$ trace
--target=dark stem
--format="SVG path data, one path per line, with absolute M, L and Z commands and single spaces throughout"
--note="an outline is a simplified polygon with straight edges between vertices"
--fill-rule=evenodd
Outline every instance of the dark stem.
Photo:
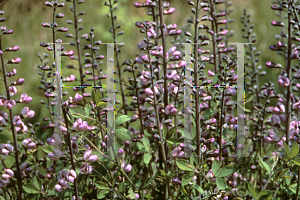
M 119 63 L 119 56 L 117 46 L 116 47 L 115 51 L 116 59 L 116 66 L 118 70 L 119 79 L 120 83 L 120 87 L 122 99 L 123 106 L 125 115 L 127 115 L 127 112 L 125 104 L 126 102 L 123 88 L 122 77 L 121 67 Z M 110 14 L 111 18 L 113 35 L 114 43 L 116 43 L 117 42 L 116 37 L 115 29 L 115 25 L 113 11 L 111 0 L 109 0 L 110 8 Z M 127 123 L 126 121 L 126 127 L 128 130 L 129 125 L 128 121 Z
M 164 79 L 164 109 L 168 104 L 168 93 L 167 76 L 167 69 L 166 52 L 166 40 L 164 30 L 163 10 L 162 4 L 162 0 L 159 0 L 159 9 L 160 23 L 161 35 L 162 39 L 163 53 L 163 61 Z M 166 121 L 168 116 L 167 117 L 166 113 L 164 116 Z
M 290 59 L 292 48 L 292 24 L 290 23 L 291 19 L 291 14 L 288 14 L 288 47 L 287 64 L 286 69 L 287 73 L 287 77 L 291 82 L 291 59 Z M 286 107 L 287 111 L 286 124 L 286 142 L 289 147 L 289 137 L 290 127 L 291 109 L 291 83 L 290 83 L 287 89 L 287 96 Z M 290 9 L 290 6 L 289 7 Z
M 92 54 L 92 63 L 93 77 L 94 86 L 96 86 L 95 71 L 94 62 L 94 58 L 93 43 L 93 38 L 94 38 L 92 34 L 91 38 L 91 42 L 92 48 L 91 52 Z
M 210 0 L 211 12 L 210 10 L 211 17 L 213 20 L 211 22 L 212 32 L 213 30 L 214 34 L 212 37 L 213 44 L 213 48 L 214 64 L 214 70 L 217 75 L 217 73 L 218 71 L 216 59 L 217 54 L 216 51 L 216 44 L 215 29 L 215 22 L 214 9 L 214 5 L 212 0 Z
M 64 117 L 67 130 L 67 137 L 69 148 L 71 158 L 71 162 L 72 168 L 75 172 L 76 170 L 74 161 L 74 157 L 72 147 L 70 134 L 71 134 L 69 129 L 67 116 L 66 111 L 67 110 L 63 109 L 62 108 Z M 77 177 L 76 177 L 74 181 L 74 185 L 75 195 L 76 200 L 79 200 L 78 192 Z
M 156 118 L 158 129 L 159 135 L 159 139 L 161 148 L 162 160 L 163 160 L 165 173 L 168 174 L 167 160 L 166 157 L 165 149 L 163 139 L 163 135 L 162 135 L 160 119 L 158 110 L 157 105 L 157 100 L 155 91 L 154 86 L 153 70 L 153 66 L 150 60 L 150 56 L 151 56 L 149 51 L 148 50 L 148 55 L 150 63 L 151 76 L 152 88 L 154 99 L 154 106 Z M 165 199 L 168 199 L 169 193 L 169 181 L 168 179 L 166 180 Z
M 13 112 L 12 108 L 10 109 L 9 110 L 9 114 L 11 125 L 12 132 L 13 136 L 14 145 L 15 155 L 15 159 L 17 171 L 16 177 L 18 181 L 18 191 L 19 189 L 18 198 L 20 200 L 22 200 L 22 182 L 20 166 L 19 161 L 20 160 L 19 155 L 18 145 L 17 141 L 17 137 L 14 126 L 13 119 Z M 5 86 L 7 96 L 7 100 L 9 101 L 11 97 L 10 98 L 9 90 L 8 81 L 7 83 L 6 69 L 4 64 L 3 53 L 1 56 L 1 60 L 3 75 Z M 0 36 L 0 49 L 2 52 L 2 39 Z
M 297 198 L 299 199 L 300 198 L 299 193 L 300 179 L 300 166 L 298 169 L 298 177 L 297 184 L 296 197 Z
M 164 29 L 163 8 L 162 4 L 162 0 L 158 0 L 159 6 L 159 10 L 160 24 L 159 22 L 161 33 L 162 42 L 163 52 L 163 61 L 164 79 L 164 110 L 168 104 L 168 93 L 167 74 L 167 69 L 166 50 L 166 41 Z M 168 199 L 168 193 L 170 193 L 169 188 L 169 179 L 166 180 L 166 185 L 165 198 Z M 167 143 L 165 143 L 165 147 L 162 146 L 163 149 L 164 147 L 163 157 L 165 157 L 164 159 L 165 161 L 166 156 L 168 153 Z M 166 161 L 165 163 L 165 167 L 166 173 L 168 170 L 168 166 Z M 164 119 L 167 120 L 168 118 L 168 116 L 165 112 L 164 114 Z M 155 90 L 153 90 L 154 96 L 156 99 Z M 154 89 L 154 85 L 152 84 L 153 89 Z M 153 84 L 153 80 L 152 78 L 152 82 Z M 160 131 L 160 127 L 159 125 L 159 129 Z M 161 140 L 162 142 L 162 138 L 160 138 Z M 157 112 L 156 112 L 157 114 L 159 113 Z M 150 55 L 149 58 L 150 60 Z M 152 68 L 151 71 L 153 70 Z M 152 76 L 153 78 L 153 73 Z
M 133 70 L 133 66 L 132 69 L 133 73 L 134 81 L 135 86 L 134 84 L 135 92 L 135 93 L 137 100 L 138 110 L 141 128 L 141 134 L 144 134 L 144 129 L 142 120 L 142 116 L 141 112 L 140 105 L 138 98 L 137 83 L 136 77 L 134 73 L 136 72 L 134 71 Z
M 194 30 L 195 28 L 194 43 L 194 77 L 195 85 L 197 86 L 199 85 L 198 70 L 198 24 L 199 8 L 200 0 L 197 1 L 197 2 L 195 18 L 195 23 Z M 201 165 L 201 149 L 200 145 L 201 135 L 199 113 L 200 115 L 199 100 L 200 102 L 198 89 L 197 87 L 195 96 L 196 110 L 196 120 L 195 118 L 196 123 L 197 145 L 196 149 L 196 153 L 198 158 L 198 163 L 200 167 Z M 197 179 L 197 183 L 200 187 L 201 183 L 201 177 L 202 179 L 201 172 L 198 175 Z M 199 196 L 201 195 L 199 191 L 197 191 L 197 196 Z M 190 71 L 186 71 L 186 73 L 191 73 Z M 186 54 L 188 53 L 190 52 L 186 52 Z
M 78 56 L 79 69 L 80 75 L 81 86 L 85 85 L 84 84 L 83 75 L 83 69 L 81 59 L 81 53 L 80 42 L 78 29 L 77 14 L 76 6 L 76 2 L 77 1 L 73 0 L 74 14 L 74 21 L 76 36 L 76 44 Z M 81 87 L 81 91 L 83 95 L 84 92 L 84 87 Z
M 219 144 L 219 162 L 222 163 L 222 143 L 223 127 L 223 121 L 224 117 L 223 119 L 224 111 L 224 102 L 225 92 L 225 88 L 223 88 L 222 95 L 221 109 L 221 113 L 219 121 L 220 121 L 220 125 L 219 127 L 220 131 Z M 225 79 L 226 81 L 226 76 Z

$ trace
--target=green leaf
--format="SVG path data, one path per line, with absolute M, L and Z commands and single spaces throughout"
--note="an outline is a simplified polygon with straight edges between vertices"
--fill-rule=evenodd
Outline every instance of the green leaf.
M 202 188 L 198 185 L 195 183 L 196 184 L 192 185 L 193 188 L 200 192 L 200 194 L 204 194 L 204 192 Z
M 110 187 L 108 187 L 106 183 L 100 181 L 96 181 L 95 184 L 98 189 L 102 189 L 107 190 L 108 189 L 109 191 Z
M 270 196 L 272 194 L 270 190 L 262 190 L 259 194 L 257 198 L 259 200 L 264 200 L 265 198 Z M 264 196 L 265 196 L 267 197 L 263 197 Z
M 41 186 L 42 186 L 40 179 L 36 176 L 34 176 L 33 181 L 35 187 L 39 190 L 41 190 Z
M 289 148 L 287 144 L 285 144 L 287 143 L 283 141 L 284 149 L 285 149 L 285 153 L 286 153 L 288 157 L 290 157 L 289 150 Z
M 146 151 L 149 151 L 150 147 L 150 141 L 148 137 L 144 136 L 142 141 L 143 141 L 144 146 Z
M 100 199 L 106 197 L 107 195 L 110 191 L 108 190 L 101 190 L 103 191 L 99 191 L 101 192 L 97 194 L 97 198 Z
M 38 146 L 37 153 L 37 158 L 38 160 L 42 158 L 44 158 L 45 154 L 43 151 L 43 147 L 42 146 Z
M 129 198 L 131 199 L 135 199 L 136 198 L 135 194 L 131 188 L 129 191 Z
M 294 158 L 296 155 L 297 157 L 297 155 L 299 152 L 299 146 L 296 142 L 294 144 L 293 142 L 289 155 L 290 153 L 289 157 L 291 158 Z
M 216 85 L 216 84 L 219 80 L 218 75 L 220 75 L 219 71 L 218 73 L 215 74 L 213 81 L 211 84 L 212 85 Z
M 182 136 L 188 139 L 193 139 L 192 135 L 192 131 L 191 130 L 190 134 L 188 130 L 183 128 L 179 128 L 179 132 L 183 135 Z
M 14 164 L 15 162 L 15 158 L 11 155 L 10 155 L 5 158 L 7 159 L 4 159 L 4 162 L 6 166 L 6 168 L 10 169 Z
M 190 157 L 190 163 L 193 165 L 197 164 L 195 165 L 197 165 L 198 161 L 197 154 L 194 152 L 193 151 Z M 194 163 L 195 161 L 195 164 Z
M 165 140 L 171 144 L 177 144 L 182 143 L 182 140 L 178 138 L 170 138 Z
M 210 108 L 205 111 L 204 112 L 203 116 L 205 120 L 209 119 L 214 113 L 214 110 Z
M 269 174 L 271 171 L 270 166 L 261 159 L 260 155 L 258 155 L 260 162 L 260 163 L 263 167 L 264 168 L 266 169 Z
M 100 99 L 100 91 L 98 90 L 97 92 L 95 87 L 92 91 L 92 99 L 94 104 L 98 106 L 98 103 Z
M 150 185 L 153 180 L 155 180 L 156 176 L 156 173 L 154 176 L 150 178 L 146 184 L 144 185 L 142 189 L 146 188 L 149 184 Z
M 212 164 L 212 170 L 214 175 L 216 175 L 218 171 L 221 166 L 219 162 L 216 160 L 214 160 Z
M 216 179 L 217 187 L 221 190 L 222 190 L 226 189 L 227 185 L 226 181 L 224 179 L 216 177 L 218 178 Z
M 145 148 L 143 144 L 141 142 L 137 142 L 136 144 L 139 150 L 143 152 L 145 152 Z
M 297 183 L 295 183 L 291 185 L 290 184 L 289 188 L 292 192 L 296 194 L 297 187 Z M 300 189 L 300 188 L 299 187 L 299 189 Z
M 121 182 L 119 186 L 119 190 L 122 194 L 125 190 L 126 188 L 126 186 L 125 182 Z
M 97 105 L 97 107 L 106 106 L 108 104 L 105 102 L 99 102 Z
M 257 194 L 253 185 L 251 181 L 248 182 L 248 187 L 249 191 L 253 196 L 255 199 L 257 196 Z
M 91 111 L 91 108 L 90 108 L 86 106 L 85 108 L 85 112 L 86 116 L 89 116 Z
M 24 187 L 22 188 L 26 191 L 25 192 L 32 194 L 39 194 L 40 193 L 37 189 L 36 187 L 31 184 L 26 184 L 22 186 Z
M 74 107 L 70 108 L 71 117 L 72 116 L 76 118 L 80 118 L 84 119 L 86 118 L 86 114 L 84 110 L 82 108 L 78 107 Z
M 194 167 L 188 162 L 186 160 L 178 159 L 176 162 L 177 166 L 181 169 L 187 171 L 194 171 Z
M 44 148 L 43 146 L 43 151 L 48 154 L 49 153 L 53 152 L 54 150 L 54 146 L 45 146 Z
M 115 126 L 121 125 L 122 124 L 128 121 L 130 121 L 131 117 L 130 117 L 127 115 L 122 115 L 118 117 L 115 122 Z
M 246 109 L 246 107 L 244 111 L 248 113 L 251 113 L 251 110 L 250 109 Z
M 299 166 L 300 166 L 300 159 L 298 157 L 294 157 L 293 159 L 292 157 L 292 161 Z
M 217 174 L 215 175 L 218 177 L 225 177 L 233 173 L 234 171 L 234 167 L 232 166 L 228 166 L 221 168 Z
M 194 176 L 194 172 L 191 172 L 184 174 L 182 178 L 182 183 L 181 181 L 182 186 L 188 185 L 189 183 L 190 182 L 191 182 Z
M 252 101 L 252 100 L 254 96 L 254 94 L 252 93 L 248 94 L 247 95 L 245 98 L 245 102 L 247 103 L 251 101 Z
M 149 164 L 149 163 L 151 159 L 151 154 L 149 153 L 145 153 L 144 156 L 144 162 L 145 164 Z
M 131 140 L 131 136 L 129 131 L 127 129 L 123 128 L 117 128 L 116 130 L 115 128 L 115 133 L 117 137 L 124 141 L 129 141 Z
M 3 196 L 0 196 L 0 200 L 5 200 Z

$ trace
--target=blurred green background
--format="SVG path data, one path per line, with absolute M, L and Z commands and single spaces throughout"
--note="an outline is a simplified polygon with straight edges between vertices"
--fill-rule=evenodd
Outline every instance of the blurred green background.
M 27 106 L 36 113 L 34 118 L 24 120 L 26 125 L 28 121 L 33 124 L 38 121 L 43 125 L 42 117 L 49 117 L 49 112 L 45 105 L 40 105 L 40 100 L 46 100 L 43 90 L 38 89 L 41 80 L 38 74 L 38 65 L 41 64 L 37 55 L 39 54 L 48 53 L 50 62 L 46 65 L 51 65 L 53 61 L 53 53 L 38 45 L 42 42 L 52 42 L 52 33 L 51 29 L 42 27 L 43 22 L 52 22 L 53 9 L 44 5 L 45 1 L 37 0 L 5 0 L 1 2 L 1 10 L 5 10 L 5 15 L 6 21 L 1 23 L 1 26 L 5 26 L 15 32 L 11 35 L 6 35 L 2 36 L 2 48 L 16 45 L 20 46 L 20 50 L 16 53 L 10 52 L 4 54 L 5 63 L 9 59 L 20 57 L 23 61 L 18 65 L 8 65 L 7 71 L 11 71 L 13 68 L 17 69 L 17 76 L 9 78 L 9 82 L 16 80 L 21 77 L 25 79 L 24 86 L 17 86 L 18 92 L 12 99 L 18 99 L 22 93 L 26 93 L 34 99 L 29 105 L 26 104 L 18 105 L 13 109 L 14 115 L 19 115 L 22 108 Z M 282 28 L 276 28 L 271 25 L 271 21 L 275 20 L 279 20 L 271 8 L 272 2 L 269 0 L 252 0 L 246 1 L 232 0 L 232 7 L 233 11 L 229 17 L 235 21 L 229 24 L 229 30 L 234 30 L 234 36 L 230 38 L 230 42 L 247 42 L 242 36 L 241 28 L 244 26 L 240 21 L 244 8 L 247 8 L 247 12 L 251 14 L 252 23 L 255 26 L 252 32 L 257 34 L 257 39 L 254 45 L 258 50 L 262 51 L 259 64 L 264 68 L 267 61 L 280 62 L 284 67 L 283 59 L 274 52 L 269 50 L 269 45 L 276 44 L 275 34 L 280 34 Z M 134 60 L 139 53 L 137 46 L 141 41 L 144 36 L 135 25 L 135 21 L 145 21 L 152 20 L 152 17 L 147 15 L 147 8 L 135 8 L 133 5 L 135 1 L 131 0 L 120 0 L 118 4 L 118 9 L 114 12 L 118 17 L 116 22 L 121 25 L 121 30 L 125 31 L 124 35 L 118 37 L 117 42 L 124 42 L 125 46 L 121 48 L 120 63 L 128 59 Z M 77 17 L 84 21 L 79 25 L 84 27 L 80 35 L 90 32 L 91 27 L 95 27 L 95 41 L 100 40 L 104 43 L 108 43 L 113 42 L 112 34 L 109 31 L 111 24 L 111 20 L 105 15 L 109 13 L 109 8 L 104 5 L 105 0 L 86 0 L 86 2 L 77 6 L 77 11 L 85 11 L 85 15 Z M 170 6 L 176 9 L 175 13 L 164 17 L 166 24 L 176 23 L 179 29 L 185 28 L 193 34 L 191 27 L 187 25 L 186 20 L 191 17 L 191 6 L 188 5 L 186 0 L 169 0 Z M 74 24 L 66 24 L 67 19 L 74 21 L 73 14 L 70 10 L 71 3 L 63 1 L 59 1 L 59 3 L 64 2 L 67 6 L 57 9 L 57 13 L 63 13 L 65 16 L 61 19 L 55 19 L 59 27 L 66 27 L 70 30 L 66 33 L 71 33 L 75 35 Z M 284 91 L 279 88 L 277 78 L 281 71 L 278 69 L 266 69 L 268 75 L 261 79 L 261 84 L 271 81 L 275 83 L 277 93 Z M 78 71 L 73 71 L 66 69 L 66 65 L 73 64 L 78 67 L 78 62 L 65 57 L 62 59 L 63 65 L 63 76 L 65 77 L 71 74 L 78 75 Z M 2 131 L 0 139 L 0 143 L 5 143 L 13 138 L 8 132 Z M 75 41 L 75 39 L 65 37 L 65 33 L 57 33 L 55 37 L 61 39 L 65 42 Z M 77 52 L 73 46 L 64 44 L 65 50 L 74 50 L 76 56 Z M 101 45 L 100 50 L 100 54 L 106 55 L 106 46 Z M 4 85 L 1 80 L 0 93 L 4 93 Z M 171 48 L 170 37 L 167 41 L 167 47 Z M 81 40 L 81 47 L 88 42 L 84 40 Z M 217 10 L 223 9 L 223 5 L 217 5 Z M 74 97 L 74 92 L 68 92 Z M 208 14 L 201 11 L 201 15 Z M 106 68 L 105 61 L 102 67 Z M 42 133 L 39 127 L 37 132 Z M 211 44 L 207 47 L 211 50 Z M 88 51 L 82 51 L 83 54 Z

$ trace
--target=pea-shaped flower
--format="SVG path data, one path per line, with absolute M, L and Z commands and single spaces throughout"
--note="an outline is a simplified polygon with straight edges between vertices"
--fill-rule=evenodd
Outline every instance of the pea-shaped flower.
M 170 116 L 176 115 L 177 111 L 175 107 L 171 104 L 169 105 L 167 105 L 165 109 L 165 113 L 168 115 L 172 115 Z

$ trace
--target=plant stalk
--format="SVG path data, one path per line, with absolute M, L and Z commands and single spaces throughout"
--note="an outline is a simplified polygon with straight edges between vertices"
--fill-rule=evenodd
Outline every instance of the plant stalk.
M 17 134 L 16 134 L 14 125 L 13 120 L 13 112 L 12 108 L 10 109 L 9 110 L 9 114 L 11 125 L 12 132 L 13 136 L 14 145 L 15 155 L 15 159 L 17 171 L 16 177 L 18 182 L 18 199 L 20 200 L 24 199 L 22 197 L 22 182 L 20 166 L 19 160 L 20 160 L 18 147 L 17 138 Z M 11 100 L 7 78 L 6 73 L 6 69 L 4 64 L 3 53 L 1 56 L 2 71 L 3 73 L 4 82 L 8 101 Z M 2 39 L 0 36 L 0 49 L 2 52 Z

